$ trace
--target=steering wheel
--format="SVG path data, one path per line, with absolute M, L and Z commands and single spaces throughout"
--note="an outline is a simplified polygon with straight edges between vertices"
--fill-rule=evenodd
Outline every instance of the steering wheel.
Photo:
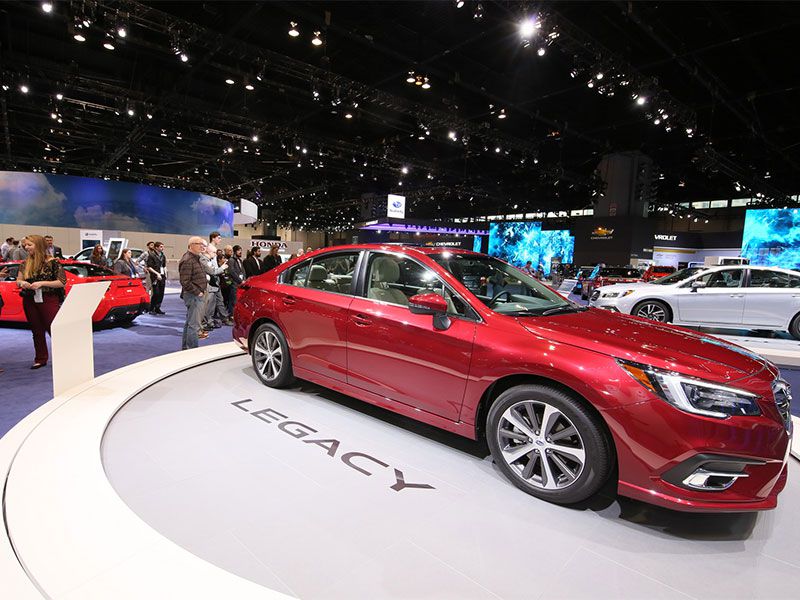
M 504 295 L 506 295 L 507 300 L 511 301 L 511 292 L 508 290 L 502 290 L 493 296 L 488 305 L 490 308 L 495 305 L 496 302 Z

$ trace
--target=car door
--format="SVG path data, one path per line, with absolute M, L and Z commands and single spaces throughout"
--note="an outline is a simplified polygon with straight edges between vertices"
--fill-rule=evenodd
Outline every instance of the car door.
M 353 275 L 360 255 L 359 251 L 328 252 L 302 262 L 283 273 L 276 289 L 275 312 L 278 323 L 285 335 L 291 352 L 293 367 L 298 370 L 297 375 L 302 378 L 302 369 L 343 382 L 347 379 L 346 339 L 349 307 L 353 299 Z
M 743 325 L 754 327 L 760 326 L 777 327 L 784 327 L 794 315 L 800 312 L 800 276 L 781 271 L 766 269 L 750 268 L 747 286 L 743 290 L 745 298 Z
M 453 293 L 432 268 L 403 254 L 370 252 L 365 265 L 363 293 L 355 298 L 350 306 L 347 334 L 348 384 L 378 395 L 453 420 L 458 419 L 468 376 L 478 316 L 459 296 Z M 420 293 L 443 294 L 448 301 L 449 326 L 446 330 L 435 329 L 432 315 L 412 314 L 408 307 L 408 298 Z
M 691 279 L 681 286 L 677 294 L 678 298 L 679 321 L 686 323 L 730 325 L 741 325 L 744 309 L 743 277 L 745 269 L 740 268 L 713 270 Z M 692 284 L 699 281 L 704 283 L 705 287 L 693 289 Z

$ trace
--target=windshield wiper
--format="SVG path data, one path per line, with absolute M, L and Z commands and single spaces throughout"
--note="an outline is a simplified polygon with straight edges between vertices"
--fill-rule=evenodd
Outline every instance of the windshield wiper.
M 571 312 L 582 312 L 588 310 L 589 306 L 581 306 L 569 304 L 568 305 L 564 305 L 543 311 L 541 314 L 543 316 L 547 316 L 560 313 Z

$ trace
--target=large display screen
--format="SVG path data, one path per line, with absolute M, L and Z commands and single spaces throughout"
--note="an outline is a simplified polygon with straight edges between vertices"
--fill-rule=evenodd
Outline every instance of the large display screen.
M 61 175 L 0 171 L 0 223 L 51 227 L 152 232 L 206 236 L 214 230 L 227 237 L 233 235 L 233 207 L 228 201 L 197 192 L 162 188 L 140 184 Z
M 524 266 L 529 259 L 535 269 L 540 263 L 548 276 L 553 259 L 558 259 L 562 263 L 572 263 L 574 252 L 574 239 L 569 230 L 551 230 L 543 231 L 541 222 L 496 222 L 490 224 L 489 254 L 502 259 L 516 266 Z
M 781 267 L 800 271 L 800 209 L 760 209 L 758 210 L 747 210 L 743 234 L 741 255 L 750 259 L 750 264 Z

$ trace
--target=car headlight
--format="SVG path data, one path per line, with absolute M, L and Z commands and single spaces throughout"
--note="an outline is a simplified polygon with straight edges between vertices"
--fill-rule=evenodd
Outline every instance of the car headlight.
M 720 385 L 688 377 L 675 373 L 654 368 L 650 366 L 617 359 L 618 364 L 630 374 L 636 381 L 662 399 L 682 411 L 694 414 L 723 419 L 733 416 L 756 416 L 762 414 L 757 402 L 759 396 L 744 390 Z
M 604 293 L 603 292 L 602 297 L 609 298 L 624 297 L 629 295 L 633 293 L 635 290 L 625 290 L 627 291 L 619 292 L 612 292 Z

